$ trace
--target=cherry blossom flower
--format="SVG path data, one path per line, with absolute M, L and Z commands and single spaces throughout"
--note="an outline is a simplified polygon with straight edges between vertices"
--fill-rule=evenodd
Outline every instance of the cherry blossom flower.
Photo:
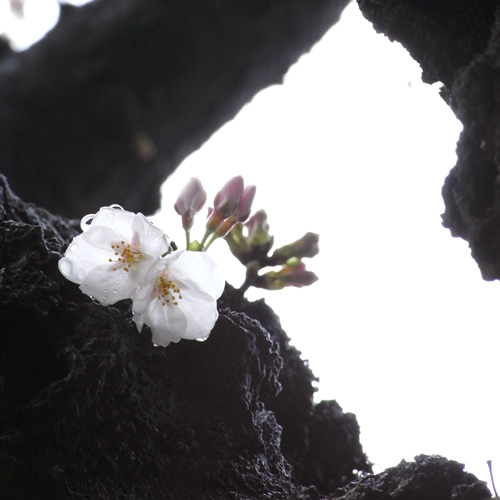
M 81 224 L 83 233 L 75 237 L 59 263 L 60 272 L 69 280 L 80 285 L 82 292 L 92 297 L 104 305 L 111 305 L 122 299 L 131 298 L 147 273 L 169 249 L 169 242 L 164 232 L 157 228 L 141 213 L 136 214 L 124 210 L 117 205 L 100 208 L 99 213 L 83 217 Z
M 142 287 L 138 288 L 133 298 L 133 314 L 139 332 L 145 323 L 151 328 L 153 335 L 153 343 L 163 346 L 185 339 L 204 339 L 209 335 L 218 317 L 217 300 L 223 292 L 225 281 L 217 272 L 217 264 L 210 256 L 202 252 L 179 250 L 168 255 L 150 269 Z

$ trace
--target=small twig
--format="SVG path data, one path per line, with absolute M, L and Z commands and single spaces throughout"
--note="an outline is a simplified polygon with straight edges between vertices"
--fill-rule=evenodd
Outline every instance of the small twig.
M 492 462 L 491 460 L 487 460 L 487 464 L 489 469 L 491 480 L 492 486 L 496 497 L 498 497 L 498 493 L 497 493 L 494 481 L 492 470 Z
M 258 261 L 254 260 L 247 263 L 246 268 L 246 276 L 244 282 L 238 290 L 238 291 L 242 297 L 246 291 L 252 286 L 254 285 L 258 277 L 258 272 L 261 267 Z

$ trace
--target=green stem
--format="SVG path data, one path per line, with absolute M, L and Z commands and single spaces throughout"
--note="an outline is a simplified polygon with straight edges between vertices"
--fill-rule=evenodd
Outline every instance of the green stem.
M 205 234 L 200 244 L 202 249 L 205 250 L 204 245 L 207 239 L 211 233 L 209 230 L 206 230 Z
M 218 237 L 214 232 L 211 237 L 210 239 L 204 248 L 205 252 L 208 249 L 217 238 Z M 202 245 L 203 247 L 203 242 Z

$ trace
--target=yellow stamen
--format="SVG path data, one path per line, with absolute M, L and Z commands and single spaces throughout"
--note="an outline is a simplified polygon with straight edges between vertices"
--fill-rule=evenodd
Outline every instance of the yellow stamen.
M 125 241 L 121 241 L 121 244 L 115 244 L 111 245 L 111 249 L 116 250 L 113 254 L 119 258 L 114 261 L 110 257 L 109 262 L 115 262 L 119 266 L 113 267 L 113 271 L 116 271 L 118 269 L 122 269 L 126 272 L 129 272 L 133 265 L 137 263 L 141 259 L 142 255 L 139 249 L 133 247 L 129 244 L 125 245 Z
M 180 290 L 175 282 L 168 278 L 166 271 L 163 275 L 158 278 L 156 285 L 156 291 L 158 300 L 161 302 L 162 306 L 169 304 L 172 299 L 172 305 L 178 305 L 178 300 L 182 299 L 182 296 L 180 294 Z

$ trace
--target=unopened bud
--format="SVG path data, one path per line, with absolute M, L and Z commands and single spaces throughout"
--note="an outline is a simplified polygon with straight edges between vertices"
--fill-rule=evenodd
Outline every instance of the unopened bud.
M 233 216 L 234 217 L 229 217 L 220 223 L 219 226 L 215 229 L 214 233 L 215 233 L 217 237 L 225 237 L 238 222 L 238 221 L 237 217 Z
M 252 204 L 255 196 L 256 188 L 253 184 L 244 188 L 238 208 L 237 215 L 237 219 L 239 222 L 243 222 L 250 216 Z
M 318 254 L 319 250 L 318 241 L 319 243 L 319 235 L 314 233 L 308 232 L 300 239 L 292 243 L 279 248 L 280 249 L 275 250 L 271 257 L 272 262 L 278 264 L 286 262 L 289 258 L 295 257 L 300 259 L 306 257 L 313 257 Z
M 269 233 L 269 226 L 267 223 L 267 216 L 264 210 L 260 210 L 250 218 L 246 224 L 239 223 L 235 224 L 227 234 L 225 238 L 233 255 L 243 264 L 247 266 L 250 261 L 257 261 L 263 263 L 267 261 L 269 251 L 273 244 L 274 238 Z
M 199 179 L 193 177 L 188 182 L 181 192 L 174 206 L 176 211 L 182 218 L 182 222 L 184 230 L 189 230 L 193 224 L 194 217 L 201 209 L 205 203 L 206 199 L 206 194 Z
M 243 223 L 237 223 L 227 235 L 225 239 L 229 247 L 231 252 L 241 261 L 241 256 L 248 254 L 248 244 L 246 236 L 244 236 L 243 231 Z
M 273 244 L 274 238 L 269 233 L 270 226 L 267 221 L 267 213 L 263 210 L 259 210 L 246 222 L 245 226 L 248 231 L 249 246 L 255 248 L 267 248 L 266 254 L 269 251 Z
M 228 181 L 217 194 L 214 200 L 214 211 L 218 212 L 224 219 L 230 216 L 236 215 L 243 192 L 244 184 L 243 178 L 240 176 L 236 176 Z
M 304 263 L 299 259 L 290 259 L 287 264 L 278 271 L 270 271 L 261 276 L 259 276 L 254 286 L 270 290 L 278 290 L 288 286 L 300 287 L 309 286 L 318 280 L 318 278 L 313 272 L 307 271 Z
M 224 218 L 222 214 L 215 209 L 209 209 L 209 213 L 206 224 L 206 229 L 208 234 L 214 233 L 224 220 Z

